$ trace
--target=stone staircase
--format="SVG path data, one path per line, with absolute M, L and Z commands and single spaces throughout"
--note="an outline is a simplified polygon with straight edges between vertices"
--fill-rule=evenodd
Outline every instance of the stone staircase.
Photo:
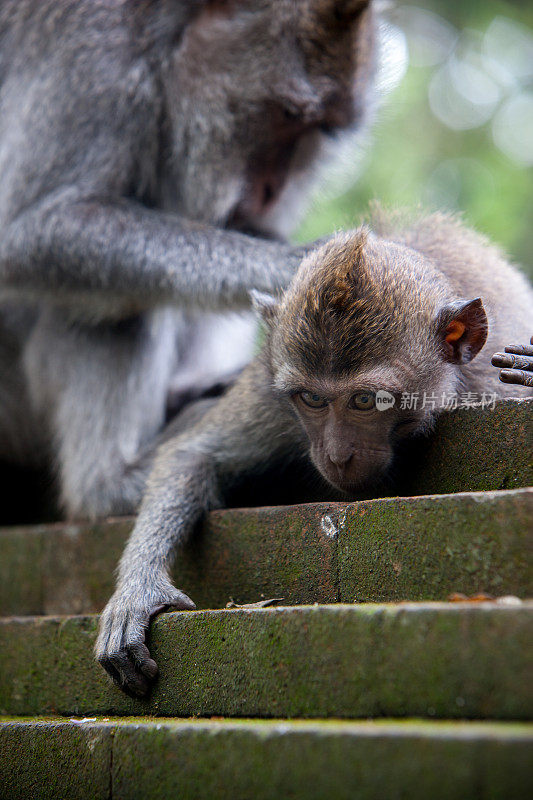
M 0 528 L 0 743 L 0 798 L 190 798 L 196 800 L 283 800 L 290 798 L 346 800 L 420 800 L 523 799 L 529 795 L 533 775 L 532 602 L 533 488 L 531 457 L 533 401 L 504 401 L 492 409 L 459 410 L 443 416 L 431 441 L 417 444 L 397 488 L 404 497 L 213 512 L 175 570 L 174 581 L 195 599 L 200 611 L 164 614 L 152 626 L 149 645 L 160 667 L 160 678 L 148 700 L 133 700 L 114 687 L 91 657 L 97 617 L 113 589 L 113 571 L 133 522 L 118 518 L 98 525 L 57 524 Z M 275 608 L 224 608 L 228 602 L 252 603 L 265 598 L 283 598 Z M 492 595 L 494 602 L 446 602 L 452 593 Z

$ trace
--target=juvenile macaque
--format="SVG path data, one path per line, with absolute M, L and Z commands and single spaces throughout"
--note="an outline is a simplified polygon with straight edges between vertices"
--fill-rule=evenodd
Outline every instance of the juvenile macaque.
M 407 435 L 429 430 L 441 407 L 459 394 L 508 396 L 517 390 L 499 382 L 489 357 L 503 342 L 522 339 L 532 323 L 533 294 L 524 277 L 504 260 L 499 251 L 452 217 L 432 215 L 405 226 L 377 211 L 370 227 L 340 235 L 305 259 L 289 288 L 281 299 L 255 293 L 255 301 L 265 321 L 266 338 L 263 350 L 232 387 L 191 430 L 160 447 L 135 527 L 121 561 L 116 592 L 103 613 L 96 652 L 101 664 L 123 688 L 142 696 L 158 671 L 143 640 L 151 617 L 166 608 L 193 609 L 193 602 L 170 583 L 169 570 L 175 548 L 184 542 L 206 510 L 223 507 L 228 492 L 246 475 L 260 476 L 267 468 L 293 460 L 295 471 L 307 462 L 344 498 L 378 480 L 391 466 L 397 444 Z M 420 398 L 416 407 L 403 408 L 401 400 L 406 395 Z
M 374 20 L 368 0 L 1 0 L 0 15 L 0 461 L 26 466 L 54 465 L 58 473 L 60 503 L 68 516 L 132 513 L 140 501 L 155 442 L 168 416 L 186 401 L 227 382 L 253 355 L 255 327 L 254 317 L 228 314 L 250 309 L 249 289 L 273 291 L 287 286 L 305 251 L 281 240 L 299 219 L 300 207 L 318 159 L 339 130 L 358 130 L 367 116 L 374 68 Z

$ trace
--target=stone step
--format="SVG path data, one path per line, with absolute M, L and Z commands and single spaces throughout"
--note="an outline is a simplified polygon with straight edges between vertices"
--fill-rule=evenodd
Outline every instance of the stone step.
M 310 606 L 169 613 L 159 617 L 152 626 L 150 648 L 160 668 L 160 678 L 148 700 L 131 699 L 114 686 L 91 656 L 98 617 L 16 618 L 0 620 L 0 714 L 122 715 L 190 716 L 335 717 L 423 716 L 439 718 L 528 719 L 533 716 L 533 689 L 530 681 L 533 601 L 510 605 L 491 603 L 379 604 Z
M 288 797 L 297 800 L 381 800 L 404 797 L 421 800 L 524 800 L 531 788 L 532 726 L 513 723 L 429 722 L 417 720 L 389 721 L 328 722 L 244 720 L 168 720 L 155 722 L 147 719 L 74 722 L 54 720 L 13 719 L 0 722 L 0 782 L 3 800 L 49 799 L 90 800 L 130 799 L 161 800 L 177 797 L 184 800 L 283 800 Z
M 285 604 L 347 602 L 382 602 L 404 600 L 445 600 L 450 593 L 532 596 L 533 578 L 529 563 L 533 540 L 533 488 L 502 491 L 360 501 L 352 503 L 321 503 L 298 506 L 214 511 L 192 543 L 181 553 L 174 573 L 175 583 L 194 599 L 199 608 L 224 607 L 231 597 L 238 603 L 259 601 L 262 596 L 283 598 Z M 115 568 L 134 521 L 125 519 L 93 525 L 62 524 L 0 529 L 0 615 L 95 613 L 102 609 L 113 591 Z
M 406 449 L 404 463 L 400 460 L 394 494 L 416 495 L 438 493 L 508 489 L 533 485 L 533 460 L 531 456 L 531 443 L 533 439 L 533 398 L 498 401 L 493 408 L 477 406 L 470 408 L 462 408 L 442 414 L 438 419 L 434 433 L 427 439 L 416 439 Z

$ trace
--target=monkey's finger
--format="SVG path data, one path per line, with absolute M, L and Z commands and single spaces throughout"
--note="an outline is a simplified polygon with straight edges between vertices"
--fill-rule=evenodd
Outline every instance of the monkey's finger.
M 518 355 L 533 356 L 533 336 L 530 345 L 513 344 L 505 347 L 505 353 L 512 353 Z
M 156 663 L 151 657 L 148 647 L 143 643 L 138 642 L 132 644 L 127 647 L 127 650 L 131 659 L 139 671 L 146 677 L 148 681 L 153 681 L 158 673 L 158 668 Z
M 167 603 L 161 607 L 161 610 L 172 608 L 178 610 L 196 610 L 196 606 L 193 600 L 180 590 L 175 590 L 175 596 Z M 156 611 L 150 614 L 150 618 L 160 612 Z
M 130 662 L 134 665 L 137 676 L 146 681 L 147 688 L 156 677 L 158 673 L 158 668 L 156 663 L 152 658 L 149 650 L 145 642 L 145 637 L 151 618 L 157 613 L 166 608 L 163 604 L 155 607 L 149 612 L 131 616 L 124 632 L 124 641 L 123 648 L 126 652 Z
M 132 694 L 128 690 L 125 680 L 125 676 L 120 668 L 114 666 L 113 662 L 120 654 L 111 654 L 97 658 L 100 665 L 112 679 L 115 684 L 129 694 Z
M 119 677 L 118 683 L 122 689 L 138 697 L 144 697 L 149 691 L 150 685 L 147 679 L 139 672 L 134 663 L 130 658 L 128 652 L 124 650 L 120 652 L 109 654 L 105 660 L 100 662 L 106 671 L 113 677 L 110 667 L 115 670 Z
M 505 383 L 522 385 L 528 387 L 533 387 L 533 374 L 522 370 L 510 369 L 504 369 L 500 371 L 500 380 Z
M 111 678 L 112 678 L 113 682 L 119 686 L 121 685 L 121 680 L 120 675 L 114 667 L 108 661 L 107 657 L 98 657 L 98 662 Z
M 518 369 L 533 371 L 533 356 L 525 356 L 515 355 L 508 352 L 503 353 L 497 353 L 492 357 L 491 362 L 494 366 L 499 367 Z
M 173 597 L 167 601 L 151 608 L 148 614 L 148 618 L 150 622 L 159 614 L 172 609 L 180 611 L 183 610 L 196 610 L 196 606 L 193 600 L 180 590 L 174 590 Z

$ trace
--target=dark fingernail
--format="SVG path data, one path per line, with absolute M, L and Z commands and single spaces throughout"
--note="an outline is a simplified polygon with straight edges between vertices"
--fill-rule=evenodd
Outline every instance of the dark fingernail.
M 156 662 L 152 659 L 148 659 L 139 665 L 140 668 L 143 673 L 148 679 L 153 680 L 158 674 L 158 668 Z
M 499 367 L 512 366 L 513 362 L 512 356 L 505 354 L 501 353 L 497 353 L 492 356 L 491 362 L 493 365 Z
M 133 694 L 140 697 L 144 697 L 148 693 L 149 689 L 149 684 L 142 678 L 134 679 L 128 679 L 125 685 Z
M 508 369 L 504 369 L 500 371 L 500 379 L 502 382 L 515 383 L 515 371 Z

